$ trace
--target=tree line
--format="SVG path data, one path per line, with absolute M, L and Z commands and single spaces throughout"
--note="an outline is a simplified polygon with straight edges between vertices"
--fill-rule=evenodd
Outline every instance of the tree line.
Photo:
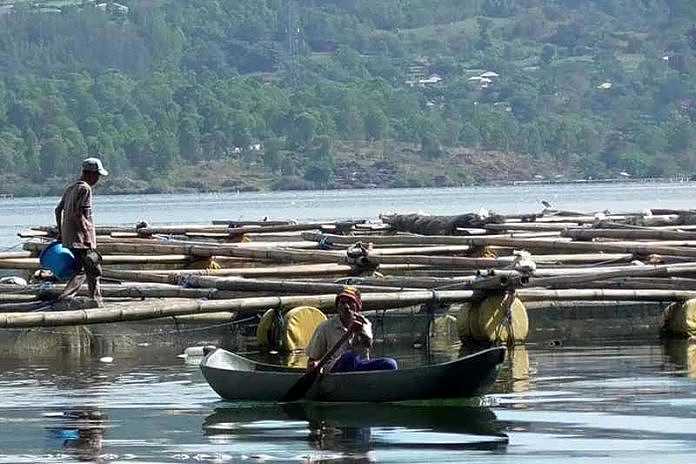
M 0 175 L 16 175 L 31 181 L 72 175 L 84 153 L 101 155 L 114 173 L 149 180 L 178 165 L 237 157 L 244 163 L 260 163 L 268 173 L 301 176 L 317 186 L 332 186 L 336 140 L 392 140 L 416 144 L 425 159 L 439 159 L 453 147 L 510 152 L 573 168 L 587 176 L 601 176 L 621 169 L 642 177 L 692 173 L 696 167 L 696 85 L 694 61 L 696 50 L 696 8 L 690 0 L 478 0 L 466 3 L 456 0 L 202 0 L 195 2 L 166 1 L 156 2 L 123 1 L 130 9 L 127 15 L 116 15 L 79 2 L 62 8 L 60 13 L 44 13 L 24 1 L 0 18 Z M 433 86 L 407 85 L 415 66 L 427 75 L 437 73 L 444 80 Z M 499 75 L 489 87 L 472 84 L 470 77 L 487 70 Z

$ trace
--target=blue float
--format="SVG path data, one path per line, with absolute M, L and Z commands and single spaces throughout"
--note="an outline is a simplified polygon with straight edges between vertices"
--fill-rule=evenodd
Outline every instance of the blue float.
M 40 254 L 39 259 L 42 267 L 51 271 L 55 277 L 61 280 L 66 281 L 73 277 L 76 273 L 77 262 L 72 252 L 58 241 L 54 241 L 45 248 Z

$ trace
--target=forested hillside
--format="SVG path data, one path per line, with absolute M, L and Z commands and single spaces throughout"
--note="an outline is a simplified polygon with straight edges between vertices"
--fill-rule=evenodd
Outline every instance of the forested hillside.
M 127 0 L 111 2 L 0 0 L 0 189 L 21 193 L 54 193 L 75 172 L 84 153 L 100 154 L 113 174 L 110 191 L 166 191 L 171 188 L 211 189 L 296 188 L 357 186 L 450 185 L 500 179 L 531 179 L 538 176 L 605 177 L 624 171 L 634 176 L 696 175 L 696 2 L 690 0 Z

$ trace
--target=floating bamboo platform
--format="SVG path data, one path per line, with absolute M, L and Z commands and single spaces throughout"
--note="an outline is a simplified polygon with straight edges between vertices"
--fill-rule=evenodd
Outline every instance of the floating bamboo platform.
M 82 297 L 68 304 L 56 300 L 63 286 L 40 268 L 39 254 L 56 236 L 55 226 L 36 227 L 22 232 L 24 250 L 0 253 L 0 268 L 25 279 L 28 285 L 0 282 L 0 328 L 48 327 L 138 321 L 210 314 L 227 321 L 276 308 L 310 305 L 331 312 L 335 294 L 348 284 L 361 289 L 367 310 L 475 304 L 490 296 L 511 293 L 535 310 L 557 307 L 558 302 L 681 302 L 696 298 L 696 210 L 648 210 L 641 212 L 569 212 L 546 209 L 540 212 L 507 216 L 467 214 L 449 217 L 397 215 L 362 220 L 296 223 L 285 219 L 244 221 L 213 220 L 207 224 L 156 226 L 98 226 L 98 249 L 103 257 L 103 283 L 104 307 L 98 308 Z

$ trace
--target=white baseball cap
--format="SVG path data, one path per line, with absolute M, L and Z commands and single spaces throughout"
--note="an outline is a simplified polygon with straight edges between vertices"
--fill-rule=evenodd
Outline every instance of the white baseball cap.
M 82 161 L 82 171 L 97 172 L 102 176 L 108 176 L 108 171 L 104 168 L 102 163 L 100 159 L 91 157 L 86 159 Z

